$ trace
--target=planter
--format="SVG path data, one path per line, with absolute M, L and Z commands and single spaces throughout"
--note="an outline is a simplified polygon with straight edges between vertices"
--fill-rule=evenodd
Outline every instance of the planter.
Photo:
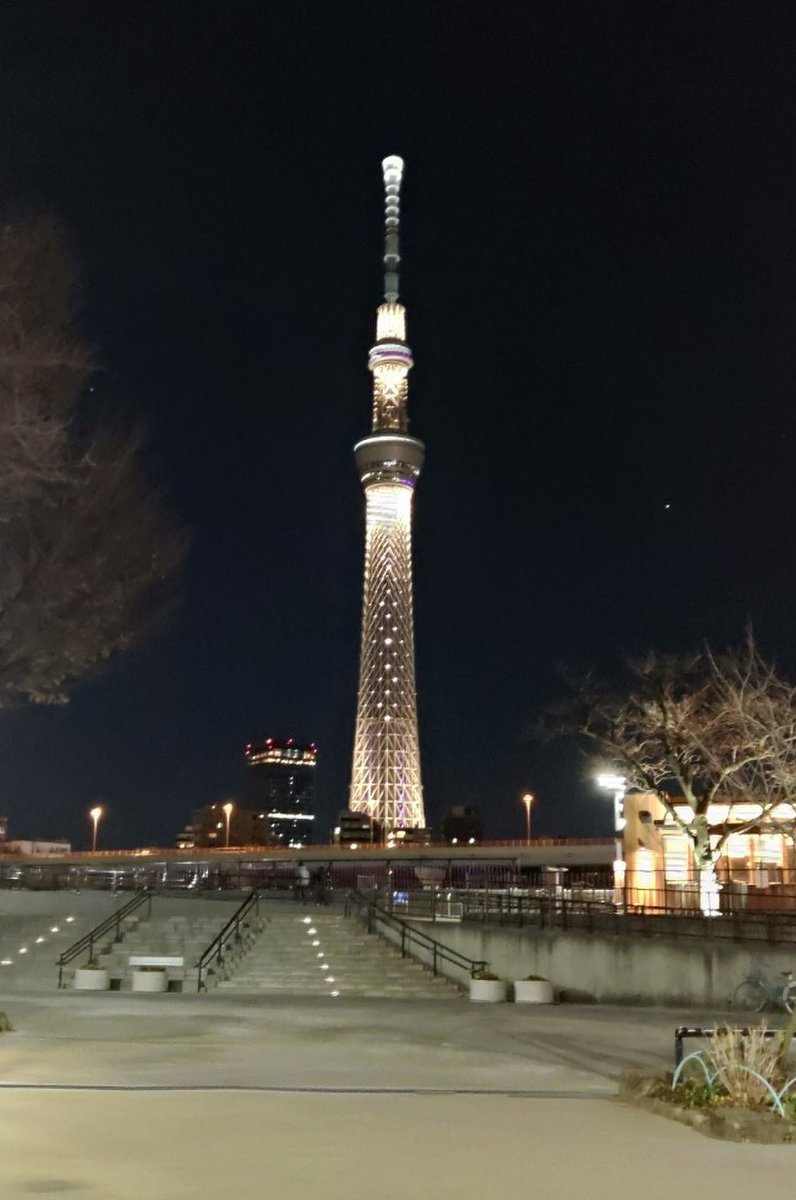
M 440 885 L 444 882 L 448 867 L 444 866 L 425 865 L 414 868 L 415 877 L 425 886 Z
M 76 968 L 72 987 L 76 990 L 104 991 L 109 989 L 109 976 L 106 968 Z
M 469 986 L 469 997 L 472 1002 L 493 1003 L 504 1002 L 507 998 L 508 986 L 505 980 L 471 979 Z
M 531 980 L 523 979 L 514 982 L 514 997 L 516 1003 L 537 1004 L 552 1004 L 554 1000 L 553 987 L 549 980 Z
M 162 993 L 167 991 L 168 983 L 168 978 L 166 970 L 153 970 L 149 971 L 140 969 L 132 971 L 132 992 Z

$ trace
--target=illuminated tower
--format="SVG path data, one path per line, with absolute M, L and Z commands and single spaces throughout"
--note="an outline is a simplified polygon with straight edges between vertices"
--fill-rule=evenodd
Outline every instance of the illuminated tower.
M 411 544 L 412 500 L 424 458 L 424 444 L 407 433 L 408 372 L 414 363 L 406 341 L 405 308 L 398 301 L 400 187 L 404 162 L 395 155 L 384 160 L 385 206 L 384 301 L 377 310 L 376 342 L 370 351 L 368 364 L 373 376 L 372 433 L 355 445 L 355 458 L 366 501 L 366 539 L 359 689 L 349 808 L 376 819 L 387 837 L 391 831 L 424 827 L 415 680 Z

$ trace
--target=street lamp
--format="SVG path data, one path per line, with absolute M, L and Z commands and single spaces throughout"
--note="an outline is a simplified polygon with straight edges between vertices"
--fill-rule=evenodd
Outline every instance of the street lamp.
M 534 795 L 530 793 L 525 793 L 522 797 L 522 801 L 525 806 L 526 812 L 526 843 L 530 846 L 531 836 L 531 807 L 534 800 Z
M 226 820 L 226 839 L 225 843 L 227 849 L 230 845 L 230 822 L 231 816 L 234 806 L 233 802 L 227 802 L 222 807 L 222 811 L 224 812 Z
M 104 809 L 100 806 L 95 806 L 89 811 L 89 816 L 93 823 L 92 832 L 92 844 L 91 846 L 92 852 L 96 852 L 97 844 L 98 825 Z
M 626 824 L 624 802 L 627 789 L 627 779 L 622 775 L 610 773 L 605 773 L 597 776 L 597 786 L 602 789 L 613 793 L 614 807 L 614 824 L 615 856 L 613 865 L 615 892 L 616 900 L 623 894 L 625 881 L 626 863 L 624 852 L 624 831 Z

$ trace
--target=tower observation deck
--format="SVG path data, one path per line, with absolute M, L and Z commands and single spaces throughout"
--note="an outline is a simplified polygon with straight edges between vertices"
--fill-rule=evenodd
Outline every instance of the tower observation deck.
M 349 808 L 367 814 L 379 824 L 385 838 L 395 831 L 425 827 L 420 763 L 415 676 L 411 531 L 414 488 L 424 461 L 424 443 L 409 435 L 407 412 L 408 374 L 414 362 L 406 339 L 406 312 L 399 300 L 399 264 L 400 190 L 404 163 L 393 155 L 382 163 L 385 191 L 384 301 L 377 309 L 376 341 L 369 354 L 368 365 L 373 377 L 372 432 L 355 445 L 355 461 L 365 494 L 366 536 L 359 686 Z

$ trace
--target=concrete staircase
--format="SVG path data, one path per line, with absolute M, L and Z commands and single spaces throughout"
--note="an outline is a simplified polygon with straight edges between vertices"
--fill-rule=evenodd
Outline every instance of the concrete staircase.
M 0 919 L 0 993 L 28 989 L 54 989 L 57 981 L 56 957 L 95 922 L 92 917 L 39 913 L 34 915 L 3 915 Z
M 460 994 L 457 986 L 440 976 L 436 977 L 411 958 L 403 959 L 398 951 L 376 935 L 368 935 L 359 921 L 334 910 L 300 908 L 296 906 L 284 911 L 261 914 L 262 930 L 240 954 L 227 959 L 218 983 L 219 990 L 235 992 L 422 999 L 454 999 Z
M 139 922 L 131 920 L 125 923 L 123 941 L 106 945 L 98 958 L 100 965 L 107 968 L 112 977 L 121 974 L 123 991 L 128 985 L 128 961 L 131 956 L 156 956 L 183 957 L 185 961 L 183 990 L 196 991 L 196 972 L 194 965 L 210 942 L 215 938 L 226 922 L 228 914 L 217 907 L 215 911 L 186 915 L 152 916 L 149 920 Z

